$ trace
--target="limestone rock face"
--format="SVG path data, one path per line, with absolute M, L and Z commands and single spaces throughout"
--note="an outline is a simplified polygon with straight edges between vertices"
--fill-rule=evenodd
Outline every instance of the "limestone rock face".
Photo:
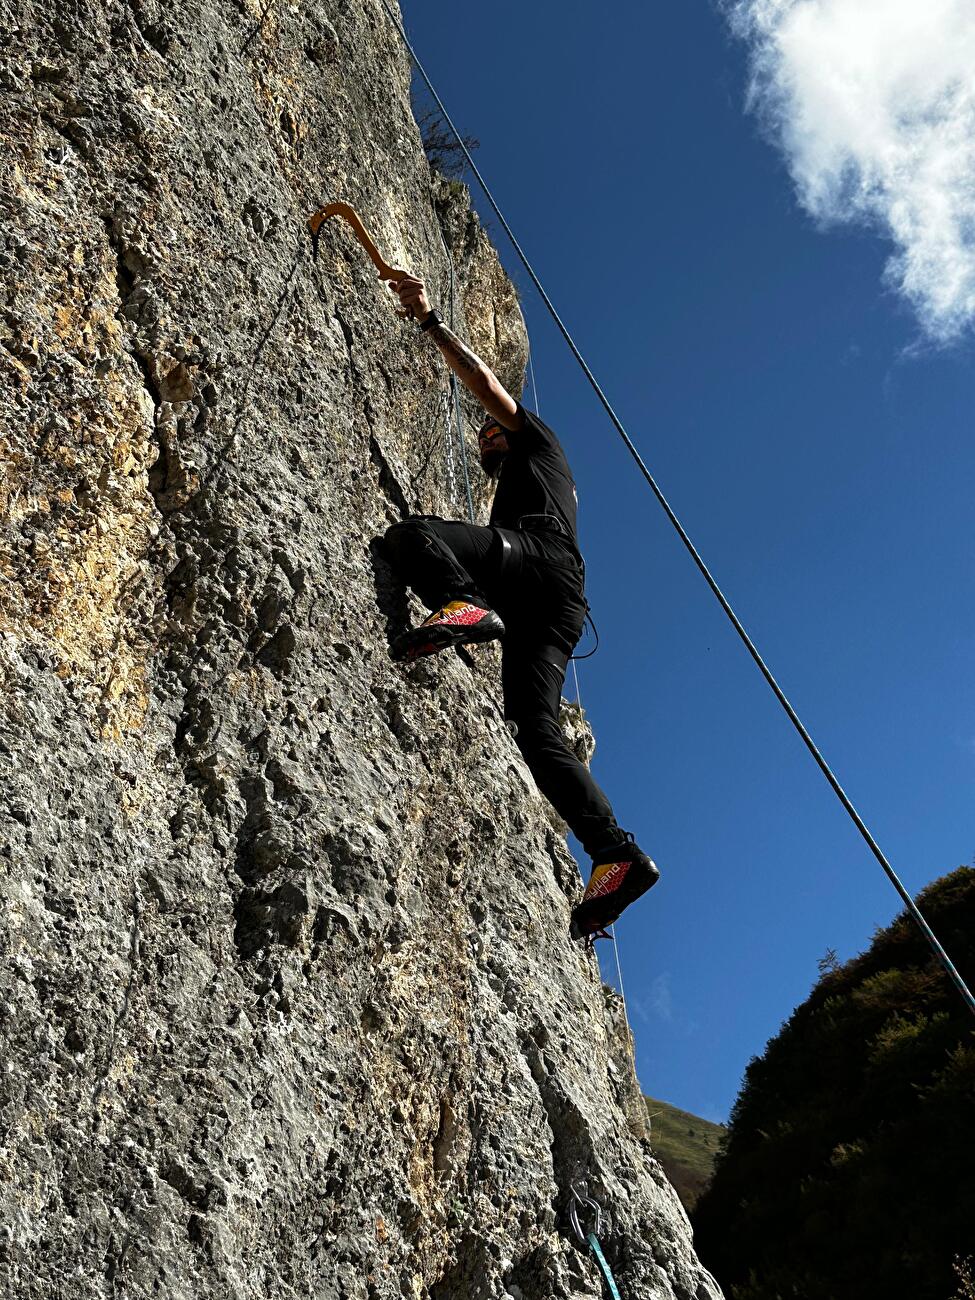
M 447 656 L 403 671 L 387 659 L 386 635 L 418 611 L 395 586 L 373 540 L 407 512 L 463 513 L 459 447 L 447 454 L 447 379 L 429 342 L 395 316 L 391 297 L 345 226 L 329 222 L 314 262 L 305 220 L 321 203 L 341 197 L 358 208 L 389 262 L 424 273 L 442 304 L 450 283 L 445 237 L 457 265 L 458 325 L 513 385 L 523 370 L 526 340 L 513 292 L 459 190 L 432 181 L 409 108 L 409 67 L 377 0 L 307 3 L 0 0 L 0 269 L 0 667 L 2 682 L 0 845 L 5 931 L 0 1028 L 3 1055 L 0 1261 L 5 1293 L 23 1296 L 362 1300 L 599 1297 L 599 1275 L 566 1226 L 568 1187 L 580 1179 L 612 1210 L 602 1238 L 626 1299 L 718 1296 L 693 1252 L 687 1220 L 648 1147 L 626 1031 L 592 959 L 567 941 L 568 908 L 581 889 L 576 868 L 502 721 L 492 653 Z

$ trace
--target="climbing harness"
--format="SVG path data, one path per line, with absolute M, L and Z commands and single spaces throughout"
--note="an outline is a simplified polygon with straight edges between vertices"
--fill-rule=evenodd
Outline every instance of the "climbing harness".
M 752 640 L 648 468 L 557 311 L 475 163 L 469 149 L 454 124 L 388 0 L 381 0 L 382 6 L 407 50 L 511 244 L 571 351 L 650 488 L 712 592 L 816 763 L 925 938 L 935 956 L 958 990 L 971 1012 L 975 1015 L 975 997 L 893 868 L 820 751 Z
M 581 1194 L 574 1183 L 570 1188 L 571 1199 L 568 1213 L 571 1225 L 580 1244 L 584 1246 L 588 1245 L 606 1282 L 612 1300 L 621 1300 L 620 1293 L 599 1241 L 599 1234 L 601 1230 L 602 1214 L 601 1207 L 588 1193 L 586 1188 Z M 591 1230 L 587 1232 L 579 1216 L 589 1211 L 593 1217 L 593 1225 Z
M 397 283 L 411 274 L 404 270 L 391 267 L 382 257 L 377 246 L 369 234 L 355 210 L 347 203 L 339 201 L 331 203 L 319 209 L 309 217 L 308 222 L 312 234 L 313 254 L 317 259 L 322 224 L 332 216 L 341 216 L 350 226 L 358 241 L 375 265 L 381 280 Z M 413 318 L 412 309 L 404 309 L 396 313 L 405 318 Z

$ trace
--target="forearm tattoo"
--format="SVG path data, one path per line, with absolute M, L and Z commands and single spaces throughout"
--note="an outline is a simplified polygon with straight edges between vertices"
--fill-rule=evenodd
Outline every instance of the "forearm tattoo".
M 454 360 L 460 369 L 473 374 L 482 368 L 482 363 L 479 357 L 468 348 L 451 330 L 441 323 L 435 326 L 430 332 L 432 338 L 446 358 Z

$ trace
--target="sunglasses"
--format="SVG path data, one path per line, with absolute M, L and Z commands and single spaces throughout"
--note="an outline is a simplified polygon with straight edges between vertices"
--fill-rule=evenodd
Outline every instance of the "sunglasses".
M 486 426 L 479 430 L 478 437 L 479 442 L 489 445 L 494 438 L 506 432 L 500 424 L 495 422 Z

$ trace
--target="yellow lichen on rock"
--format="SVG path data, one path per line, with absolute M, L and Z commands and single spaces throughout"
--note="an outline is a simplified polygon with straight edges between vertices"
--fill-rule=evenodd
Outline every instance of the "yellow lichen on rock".
M 0 448 L 4 470 L 0 500 L 6 523 L 6 541 L 0 560 L 0 629 L 53 650 L 57 673 L 89 687 L 96 720 L 102 735 L 117 739 L 142 722 L 147 705 L 145 670 L 150 643 L 133 610 L 143 585 L 147 549 L 157 531 L 158 513 L 149 490 L 148 470 L 157 455 L 153 434 L 154 406 L 133 360 L 126 353 L 118 314 L 119 293 L 108 248 L 76 240 L 58 261 L 31 259 L 31 307 L 22 333 L 6 343 L 8 366 L 17 382 Z

